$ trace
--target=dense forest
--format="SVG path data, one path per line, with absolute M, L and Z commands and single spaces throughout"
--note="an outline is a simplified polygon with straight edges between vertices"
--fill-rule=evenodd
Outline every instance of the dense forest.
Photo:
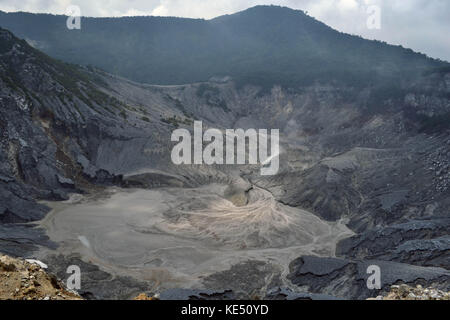
M 414 77 L 428 70 L 448 65 L 448 63 L 432 59 L 408 49 L 338 32 L 300 11 L 276 6 L 258 6 L 239 13 L 220 17 L 210 20 L 161 17 L 82 18 L 81 30 L 69 30 L 66 26 L 67 17 L 47 14 L 13 13 L 0 12 L 0 26 L 10 30 L 50 56 L 69 62 L 99 67 L 107 71 L 136 81 L 154 84 L 179 84 L 206 81 L 212 77 L 231 76 L 238 85 L 255 84 L 268 89 L 274 84 L 293 87 L 315 82 L 348 84 L 354 86 L 374 85 L 382 88 L 399 86 L 401 82 Z

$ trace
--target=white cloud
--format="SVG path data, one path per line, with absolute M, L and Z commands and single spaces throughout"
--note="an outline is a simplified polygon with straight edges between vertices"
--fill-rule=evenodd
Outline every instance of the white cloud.
M 342 10 L 353 10 L 357 9 L 359 5 L 357 1 L 355 0 L 340 0 L 337 4 L 338 8 Z
M 164 16 L 168 15 L 169 12 L 167 8 L 163 5 L 160 5 L 153 10 L 152 9 L 151 15 L 158 16 Z

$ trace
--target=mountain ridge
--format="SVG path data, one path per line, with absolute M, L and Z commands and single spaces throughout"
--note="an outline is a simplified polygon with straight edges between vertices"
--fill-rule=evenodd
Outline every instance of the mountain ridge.
M 171 84 L 183 84 L 206 81 L 215 76 L 232 76 L 240 85 L 253 84 L 267 89 L 279 84 L 285 87 L 296 87 L 318 81 L 323 83 L 340 82 L 355 86 L 376 85 L 385 82 L 395 85 L 402 81 L 407 81 L 430 69 L 450 65 L 405 48 L 342 33 L 307 15 L 302 11 L 276 6 L 258 6 L 240 12 L 207 20 L 199 19 L 159 17 L 82 18 L 82 30 L 67 30 L 66 25 L 66 16 L 45 14 L 7 13 L 0 14 L 0 24 L 51 56 L 72 63 L 95 66 L 110 72 L 138 82 L 166 85 Z

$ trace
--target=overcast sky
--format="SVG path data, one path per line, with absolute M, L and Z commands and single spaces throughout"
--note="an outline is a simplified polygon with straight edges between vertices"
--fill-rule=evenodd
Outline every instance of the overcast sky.
M 68 5 L 79 5 L 82 16 L 101 16 L 148 15 L 202 18 L 209 19 L 220 15 L 234 13 L 259 4 L 272 4 L 285 6 L 306 11 L 310 15 L 334 28 L 347 33 L 360 35 L 365 38 L 382 40 L 392 44 L 400 44 L 433 57 L 450 61 L 450 0 L 267 0 L 118 0 L 0 0 L 0 10 L 9 11 L 46 12 L 44 13 L 64 14 Z M 367 10 L 370 5 L 377 5 L 381 10 L 381 29 L 368 29 L 367 24 L 368 15 Z

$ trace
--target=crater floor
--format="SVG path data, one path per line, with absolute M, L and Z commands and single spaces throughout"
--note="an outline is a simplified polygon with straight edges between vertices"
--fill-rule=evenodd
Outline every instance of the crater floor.
M 221 277 L 219 282 L 211 282 L 214 277 L 208 277 L 249 261 L 258 261 L 258 265 L 265 265 L 271 276 L 266 278 L 266 287 L 275 277 L 286 286 L 291 286 L 286 278 L 289 263 L 300 255 L 334 256 L 336 244 L 339 240 L 351 236 L 352 232 L 341 221 L 334 223 L 326 222 L 309 212 L 281 204 L 274 199 L 271 193 L 255 186 L 245 193 L 247 205 L 236 205 L 226 197 L 228 185 L 223 184 L 212 184 L 196 188 L 165 188 L 149 190 L 112 188 L 101 194 L 85 197 L 75 194 L 69 201 L 46 203 L 54 209 L 41 223 L 51 240 L 61 245 L 57 250 L 42 249 L 40 256 L 58 253 L 66 255 L 78 253 L 84 260 L 97 265 L 102 269 L 113 274 L 132 277 L 151 283 L 157 291 L 171 288 L 200 289 L 216 286 L 226 289 L 228 279 Z M 245 290 L 244 284 L 240 289 Z

